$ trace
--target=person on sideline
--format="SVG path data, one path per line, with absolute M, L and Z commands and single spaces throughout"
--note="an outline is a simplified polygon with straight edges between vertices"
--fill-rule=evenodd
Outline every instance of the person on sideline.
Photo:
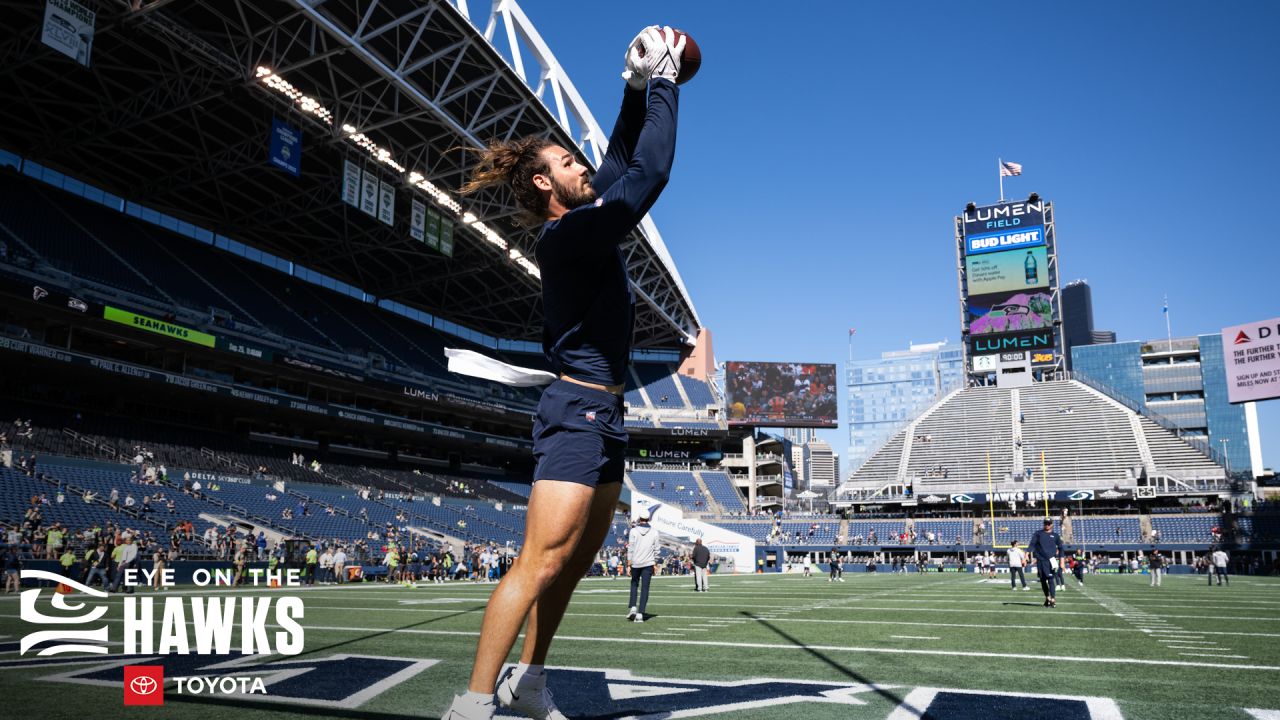
M 1025 562 L 1026 554 L 1022 549 L 1018 547 L 1018 540 L 1012 540 L 1009 548 L 1006 552 L 1008 559 L 1011 584 L 1011 589 L 1016 591 L 1020 580 L 1022 590 L 1029 591 L 1025 578 L 1023 569 Z
M 695 546 L 692 552 L 692 560 L 695 582 L 695 591 L 700 592 L 706 592 L 708 588 L 708 577 L 710 557 L 711 557 L 709 549 L 703 544 L 701 538 L 695 539 Z
M 631 583 L 627 619 L 636 622 L 644 623 L 650 583 L 655 568 L 659 536 L 658 532 L 650 527 L 648 515 L 643 515 L 637 518 L 637 525 L 630 530 L 628 545 L 628 563 L 631 568 Z

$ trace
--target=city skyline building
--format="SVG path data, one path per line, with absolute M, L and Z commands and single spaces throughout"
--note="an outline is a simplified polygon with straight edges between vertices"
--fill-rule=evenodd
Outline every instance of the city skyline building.
M 883 352 L 878 360 L 852 360 L 846 375 L 848 395 L 849 442 L 843 472 L 853 473 L 896 432 L 943 396 L 963 386 L 965 375 L 962 347 L 944 342 L 911 344 L 907 350 Z
M 1136 406 L 1139 410 L 1176 427 L 1188 439 L 1208 450 L 1232 472 L 1248 472 L 1256 478 L 1263 470 L 1256 405 L 1252 402 L 1232 405 L 1228 401 L 1222 343 L 1220 334 L 1205 334 L 1200 336 L 1079 346 L 1072 350 L 1075 378 L 1097 385 Z

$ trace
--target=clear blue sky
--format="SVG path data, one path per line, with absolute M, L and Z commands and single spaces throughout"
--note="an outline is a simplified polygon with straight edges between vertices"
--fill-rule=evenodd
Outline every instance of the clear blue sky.
M 998 199 L 996 157 L 1023 163 L 1025 175 L 1005 181 L 1008 197 L 1024 197 L 1033 190 L 1055 203 L 1062 278 L 1087 278 L 1093 289 L 1096 328 L 1116 330 L 1121 341 L 1165 337 L 1162 297 L 1168 293 L 1174 335 L 1218 332 L 1223 326 L 1280 316 L 1280 239 L 1276 221 L 1280 160 L 1280 2 L 1015 3 L 1011 2 L 713 2 L 576 3 L 522 0 L 523 6 L 607 132 L 622 93 L 621 69 L 624 46 L 641 27 L 657 22 L 688 30 L 706 55 L 702 70 L 682 91 L 679 142 L 674 176 L 653 214 L 705 324 L 714 332 L 717 359 L 844 362 L 848 328 L 857 327 L 855 356 L 867 359 L 914 342 L 960 339 L 951 219 L 970 199 L 982 204 Z M 1280 400 L 1260 404 L 1265 464 L 1280 468 Z M 848 441 L 843 387 L 841 429 L 823 435 L 843 457 Z

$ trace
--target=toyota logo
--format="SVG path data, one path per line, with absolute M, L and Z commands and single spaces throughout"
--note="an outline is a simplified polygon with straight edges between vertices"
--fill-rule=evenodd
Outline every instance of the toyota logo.
M 158 687 L 156 680 L 150 677 L 141 676 L 133 678 L 130 682 L 130 689 L 135 693 L 142 695 L 149 695 L 157 691 Z

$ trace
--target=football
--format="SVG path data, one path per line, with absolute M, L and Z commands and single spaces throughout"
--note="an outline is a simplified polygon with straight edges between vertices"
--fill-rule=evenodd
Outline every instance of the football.
M 676 80 L 677 84 L 684 84 L 694 77 L 700 68 L 701 60 L 701 53 L 698 45 L 691 35 L 677 28 L 673 28 L 677 44 L 682 36 L 687 38 L 681 61 L 680 72 Z M 644 50 L 642 45 L 640 49 L 642 58 Z

